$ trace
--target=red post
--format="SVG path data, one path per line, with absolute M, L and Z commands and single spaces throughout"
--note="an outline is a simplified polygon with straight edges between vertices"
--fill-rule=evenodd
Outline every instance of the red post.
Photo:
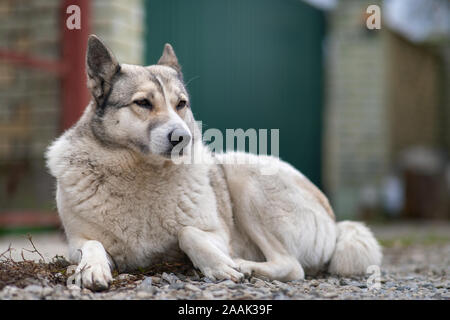
M 90 33 L 90 0 L 64 0 L 62 6 L 62 19 L 61 23 L 62 29 L 62 62 L 65 67 L 65 73 L 62 79 L 62 114 L 61 125 L 63 130 L 70 128 L 80 117 L 90 100 L 90 94 L 87 88 L 86 82 L 87 82 L 85 67 L 85 57 L 88 37 Z M 81 28 L 70 30 L 65 23 L 72 13 L 67 14 L 67 8 L 71 5 L 75 5 L 79 7 L 81 12 Z
M 14 64 L 42 70 L 53 73 L 60 77 L 62 85 L 61 104 L 61 129 L 65 130 L 72 126 L 79 118 L 90 100 L 90 94 L 86 85 L 85 57 L 88 37 L 90 33 L 90 0 L 63 0 L 61 8 L 61 41 L 62 57 L 57 60 L 49 60 L 0 48 L 0 58 Z M 32 211 L 30 212 L 1 212 L 0 219 L 0 226 L 37 226 L 35 225 L 55 226 L 59 224 L 59 218 L 53 213 L 48 214 Z M 67 8 L 71 5 L 75 5 L 79 7 L 81 12 L 81 28 L 72 30 L 67 27 L 66 22 L 72 13 L 67 13 Z

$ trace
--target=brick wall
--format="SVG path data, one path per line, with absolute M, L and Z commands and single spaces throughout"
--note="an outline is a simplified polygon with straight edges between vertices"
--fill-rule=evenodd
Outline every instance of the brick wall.
M 16 65 L 0 60 L 0 211 L 11 210 L 36 209 L 50 210 L 54 208 L 53 191 L 55 182 L 48 174 L 44 164 L 43 153 L 51 141 L 59 135 L 60 111 L 60 82 L 57 76 L 47 72 Z M 61 15 L 61 0 L 1 0 L 0 5 L 0 48 L 11 50 L 47 59 L 58 59 L 60 55 Z M 142 0 L 121 1 L 117 0 L 92 0 L 91 4 L 92 8 L 92 32 L 102 37 L 115 53 L 120 62 L 141 64 L 143 60 L 143 47 L 142 38 L 144 13 Z
M 380 1 L 343 0 L 338 2 L 337 8 L 329 14 L 328 35 L 326 46 L 326 105 L 324 115 L 324 131 L 323 151 L 324 185 L 339 219 L 354 218 L 372 206 L 371 210 L 377 211 L 381 208 L 380 197 L 385 176 L 396 172 L 401 152 L 411 147 L 420 146 L 431 147 L 448 153 L 450 149 L 450 94 L 448 88 L 450 84 L 450 46 L 414 44 L 389 30 L 383 23 L 383 8 Z M 381 6 L 382 30 L 368 30 L 365 26 L 365 10 L 371 3 Z
M 40 71 L 12 65 L 6 61 L 0 61 L 0 67 L 3 72 L 0 73 L 0 122 L 2 130 L 0 137 L 0 159 L 4 161 L 11 159 L 21 159 L 25 157 L 35 158 L 42 155 L 42 151 L 49 139 L 53 137 L 57 128 L 59 113 L 58 107 L 59 95 L 58 79 L 53 75 Z M 56 59 L 60 53 L 57 46 L 58 36 L 58 16 L 56 10 L 59 1 L 54 0 L 46 1 L 41 0 L 33 1 L 19 0 L 15 1 L 3 1 L 0 7 L 0 47 L 23 53 L 29 53 L 43 58 Z
M 385 35 L 383 30 L 367 30 L 364 18 L 366 9 L 371 3 L 380 5 L 380 1 L 345 0 L 339 1 L 336 10 L 330 13 L 329 17 L 326 59 L 326 101 L 324 125 L 324 184 L 339 219 L 353 217 L 358 210 L 361 201 L 365 198 L 371 198 L 379 183 L 381 177 L 387 172 L 389 156 L 387 112 L 385 106 L 386 92 L 385 79 L 386 67 L 383 62 L 385 55 Z

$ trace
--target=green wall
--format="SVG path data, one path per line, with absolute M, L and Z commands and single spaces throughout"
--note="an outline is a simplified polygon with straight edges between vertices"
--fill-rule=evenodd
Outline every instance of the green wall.
M 191 97 L 195 119 L 203 121 L 203 129 L 218 128 L 225 134 L 225 128 L 280 129 L 280 157 L 294 165 L 314 182 L 320 185 L 321 168 L 322 94 L 322 41 L 324 34 L 324 14 L 299 0 L 148 0 L 146 4 L 145 60 L 148 65 L 156 63 L 161 54 L 164 43 L 168 42 L 172 44 L 181 64 Z

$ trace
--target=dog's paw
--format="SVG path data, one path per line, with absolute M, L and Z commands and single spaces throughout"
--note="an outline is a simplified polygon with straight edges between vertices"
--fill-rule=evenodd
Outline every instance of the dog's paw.
M 202 269 L 201 270 L 205 277 L 209 278 L 213 280 L 231 280 L 235 282 L 240 282 L 244 279 L 244 275 L 240 272 L 229 266 L 225 264 L 221 264 L 212 268 L 207 267 Z
M 235 259 L 234 262 L 236 263 L 237 269 L 238 270 L 247 278 L 248 278 L 254 275 L 253 263 L 249 261 L 241 259 Z
M 257 262 L 240 259 L 235 259 L 234 262 L 237 266 L 236 270 L 237 269 L 247 277 L 258 276 L 258 277 L 262 276 L 273 280 L 286 281 L 300 280 L 304 279 L 305 274 L 303 269 L 300 264 L 296 260 L 292 259 L 286 259 L 283 261 L 275 263 L 276 262 Z
M 80 283 L 82 287 L 87 288 L 94 291 L 100 291 L 108 289 L 109 285 L 113 279 L 110 268 L 106 263 L 106 265 L 100 264 L 94 264 L 80 263 L 77 268 L 75 272 L 75 282 Z

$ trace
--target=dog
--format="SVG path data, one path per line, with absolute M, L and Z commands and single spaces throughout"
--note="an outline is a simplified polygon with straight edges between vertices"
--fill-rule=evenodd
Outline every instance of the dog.
M 147 267 L 154 263 L 190 260 L 205 276 L 213 280 L 229 279 L 237 281 L 254 274 L 281 281 L 303 280 L 306 275 L 324 271 L 343 276 L 363 274 L 370 265 L 380 265 L 382 258 L 381 248 L 370 230 L 362 223 L 347 221 L 337 222 L 326 196 L 298 170 L 276 157 L 239 152 L 218 153 L 214 155 L 202 142 L 200 130 L 194 118 L 180 65 L 171 44 L 166 44 L 157 64 L 149 66 L 119 64 L 111 50 L 94 34 L 88 40 L 86 63 L 88 85 L 92 98 L 78 122 L 50 145 L 46 153 L 47 165 L 56 182 L 56 204 L 68 241 L 70 261 L 77 265 L 76 278 L 84 287 L 94 290 L 106 290 L 113 279 L 112 270 L 124 272 Z M 176 163 L 174 154 L 182 158 L 196 153 L 209 160 L 201 163 Z M 266 165 L 276 167 L 276 174 L 263 176 L 258 169 Z

